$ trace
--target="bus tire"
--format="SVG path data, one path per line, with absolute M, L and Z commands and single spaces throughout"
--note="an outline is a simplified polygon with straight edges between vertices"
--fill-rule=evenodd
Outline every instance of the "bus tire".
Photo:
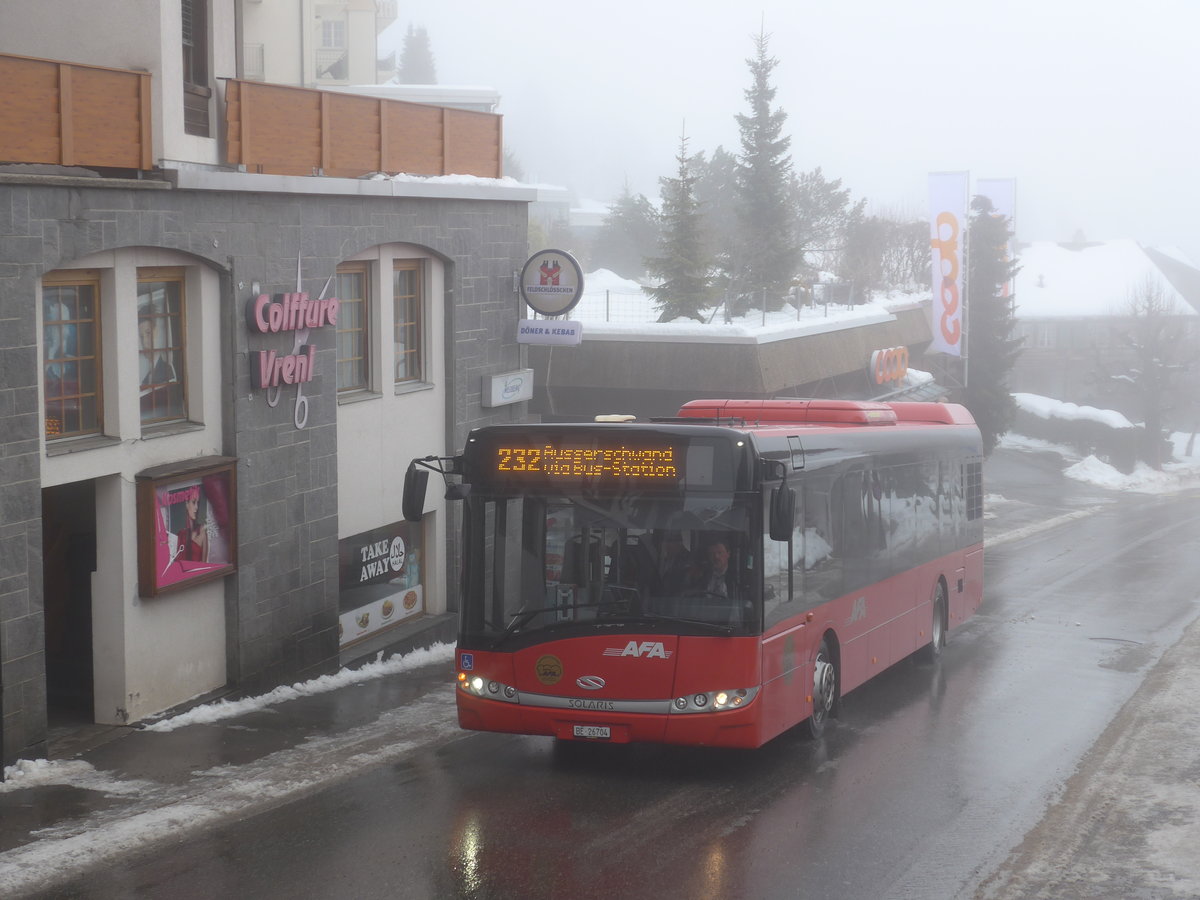
M 931 663 L 935 662 L 939 659 L 947 641 L 948 607 L 948 595 L 945 583 L 940 577 L 935 586 L 931 606 L 931 615 L 930 640 L 921 651 L 925 661 Z
M 823 735 L 828 721 L 836 712 L 838 698 L 839 678 L 836 659 L 827 638 L 823 637 L 814 660 L 813 673 L 812 711 L 805 724 L 807 736 L 813 739 L 818 739 Z

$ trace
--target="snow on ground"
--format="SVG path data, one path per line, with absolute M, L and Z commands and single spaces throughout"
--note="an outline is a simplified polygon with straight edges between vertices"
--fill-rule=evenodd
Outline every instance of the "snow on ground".
M 163 719 L 144 726 L 144 731 L 167 732 L 192 724 L 208 724 L 267 708 L 276 704 L 301 697 L 325 693 L 350 685 L 436 663 L 450 662 L 453 658 L 453 645 L 439 643 L 427 648 L 419 649 L 403 655 L 395 655 L 385 658 L 381 655 L 374 661 L 357 668 L 344 668 L 335 673 L 318 677 L 310 681 L 277 688 L 263 695 L 236 700 L 223 700 L 199 706 L 178 715 Z
M 579 302 L 568 314 L 569 319 L 583 323 L 586 337 L 612 336 L 627 339 L 665 340 L 705 338 L 713 342 L 742 339 L 766 342 L 891 319 L 893 309 L 915 305 L 928 297 L 928 292 L 911 294 L 897 291 L 876 294 L 872 302 L 851 306 L 831 303 L 795 306 L 787 303 L 781 310 L 765 312 L 753 308 L 744 315 L 726 317 L 721 305 L 703 309 L 704 322 L 680 317 L 668 323 L 658 323 L 659 311 L 638 282 L 623 278 L 607 269 L 599 269 L 584 276 L 584 290 Z
M 1152 494 L 1165 494 L 1200 486 L 1200 439 L 1194 443 L 1192 456 L 1187 451 L 1191 435 L 1183 432 L 1170 434 L 1173 458 L 1159 472 L 1139 462 L 1132 473 L 1126 475 L 1092 455 L 1081 459 L 1076 451 L 1069 447 L 1010 433 L 1001 438 L 999 445 L 1007 449 L 1057 452 L 1064 460 L 1073 463 L 1063 471 L 1068 477 L 1110 490 Z M 1041 418 L 1071 420 L 1086 419 L 1099 422 L 1113 428 L 1135 427 L 1126 417 L 1117 411 L 1084 406 L 1027 393 L 1016 393 L 1012 395 L 1020 408 Z

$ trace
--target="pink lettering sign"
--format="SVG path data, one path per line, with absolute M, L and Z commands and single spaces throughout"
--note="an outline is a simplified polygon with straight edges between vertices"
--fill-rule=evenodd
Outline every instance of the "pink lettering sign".
M 281 294 L 281 300 L 272 301 L 269 295 L 261 294 L 254 300 L 252 324 L 262 334 L 307 329 L 336 324 L 340 301 L 336 298 L 310 300 L 306 292 Z

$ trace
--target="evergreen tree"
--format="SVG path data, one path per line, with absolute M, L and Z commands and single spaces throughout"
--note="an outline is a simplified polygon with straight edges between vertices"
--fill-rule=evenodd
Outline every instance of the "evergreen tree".
M 768 55 L 768 35 L 761 33 L 755 39 L 756 56 L 746 60 L 752 75 L 752 85 L 744 93 L 750 107 L 749 114 L 736 116 L 741 136 L 741 149 L 737 171 L 738 217 L 741 233 L 732 266 L 732 289 L 736 299 L 735 306 L 739 313 L 765 302 L 770 309 L 780 308 L 793 280 L 800 258 L 794 231 L 794 218 L 788 190 L 791 182 L 790 138 L 781 134 L 787 114 L 781 109 L 771 110 L 776 91 L 769 79 L 779 60 Z
M 592 247 L 592 260 L 596 266 L 606 268 L 625 278 L 637 279 L 645 275 L 644 259 L 657 248 L 659 237 L 659 226 L 656 212 L 649 200 L 642 194 L 633 195 L 627 182 L 620 196 L 612 204 Z
M 397 81 L 402 84 L 437 84 L 436 69 L 428 34 L 424 27 L 418 28 L 410 23 L 407 30 L 397 70 Z
M 967 346 L 967 381 L 963 401 L 972 414 L 982 433 L 984 453 L 989 456 L 1002 435 L 1008 431 L 1015 417 L 1016 407 L 1008 386 L 1009 375 L 1021 350 L 1022 339 L 1013 336 L 1016 322 L 1013 294 L 1005 295 L 1005 287 L 1010 284 L 1018 269 L 1016 262 L 1008 258 L 1008 244 L 1011 237 L 1010 220 L 996 213 L 987 197 L 976 196 L 971 204 L 972 212 L 968 227 L 968 259 L 966 289 L 968 323 Z
M 712 260 L 713 268 L 712 289 L 717 295 L 727 295 L 730 287 L 729 276 L 732 264 L 733 252 L 739 237 L 737 213 L 736 157 L 719 146 L 708 160 L 697 154 L 694 170 L 697 178 L 695 188 L 696 198 L 703 215 L 708 257 Z
M 646 267 L 650 274 L 661 280 L 657 286 L 644 289 L 660 311 L 659 322 L 668 322 L 682 316 L 704 322 L 701 310 L 709 305 L 709 266 L 702 226 L 703 222 L 695 192 L 697 177 L 694 171 L 697 160 L 687 155 L 687 138 L 683 135 L 676 159 L 678 166 L 675 178 L 660 178 L 662 206 L 661 221 L 660 256 L 646 259 Z

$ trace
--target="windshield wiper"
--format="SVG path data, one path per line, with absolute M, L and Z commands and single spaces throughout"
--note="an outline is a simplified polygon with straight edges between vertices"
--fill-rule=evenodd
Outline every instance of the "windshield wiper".
M 504 631 L 493 643 L 493 647 L 499 647 L 531 621 L 538 615 L 547 612 L 557 612 L 565 610 L 605 606 L 611 605 L 613 601 L 605 599 L 605 601 L 558 605 L 546 605 L 525 610 L 518 611 Z M 572 624 L 567 622 L 550 624 Z

